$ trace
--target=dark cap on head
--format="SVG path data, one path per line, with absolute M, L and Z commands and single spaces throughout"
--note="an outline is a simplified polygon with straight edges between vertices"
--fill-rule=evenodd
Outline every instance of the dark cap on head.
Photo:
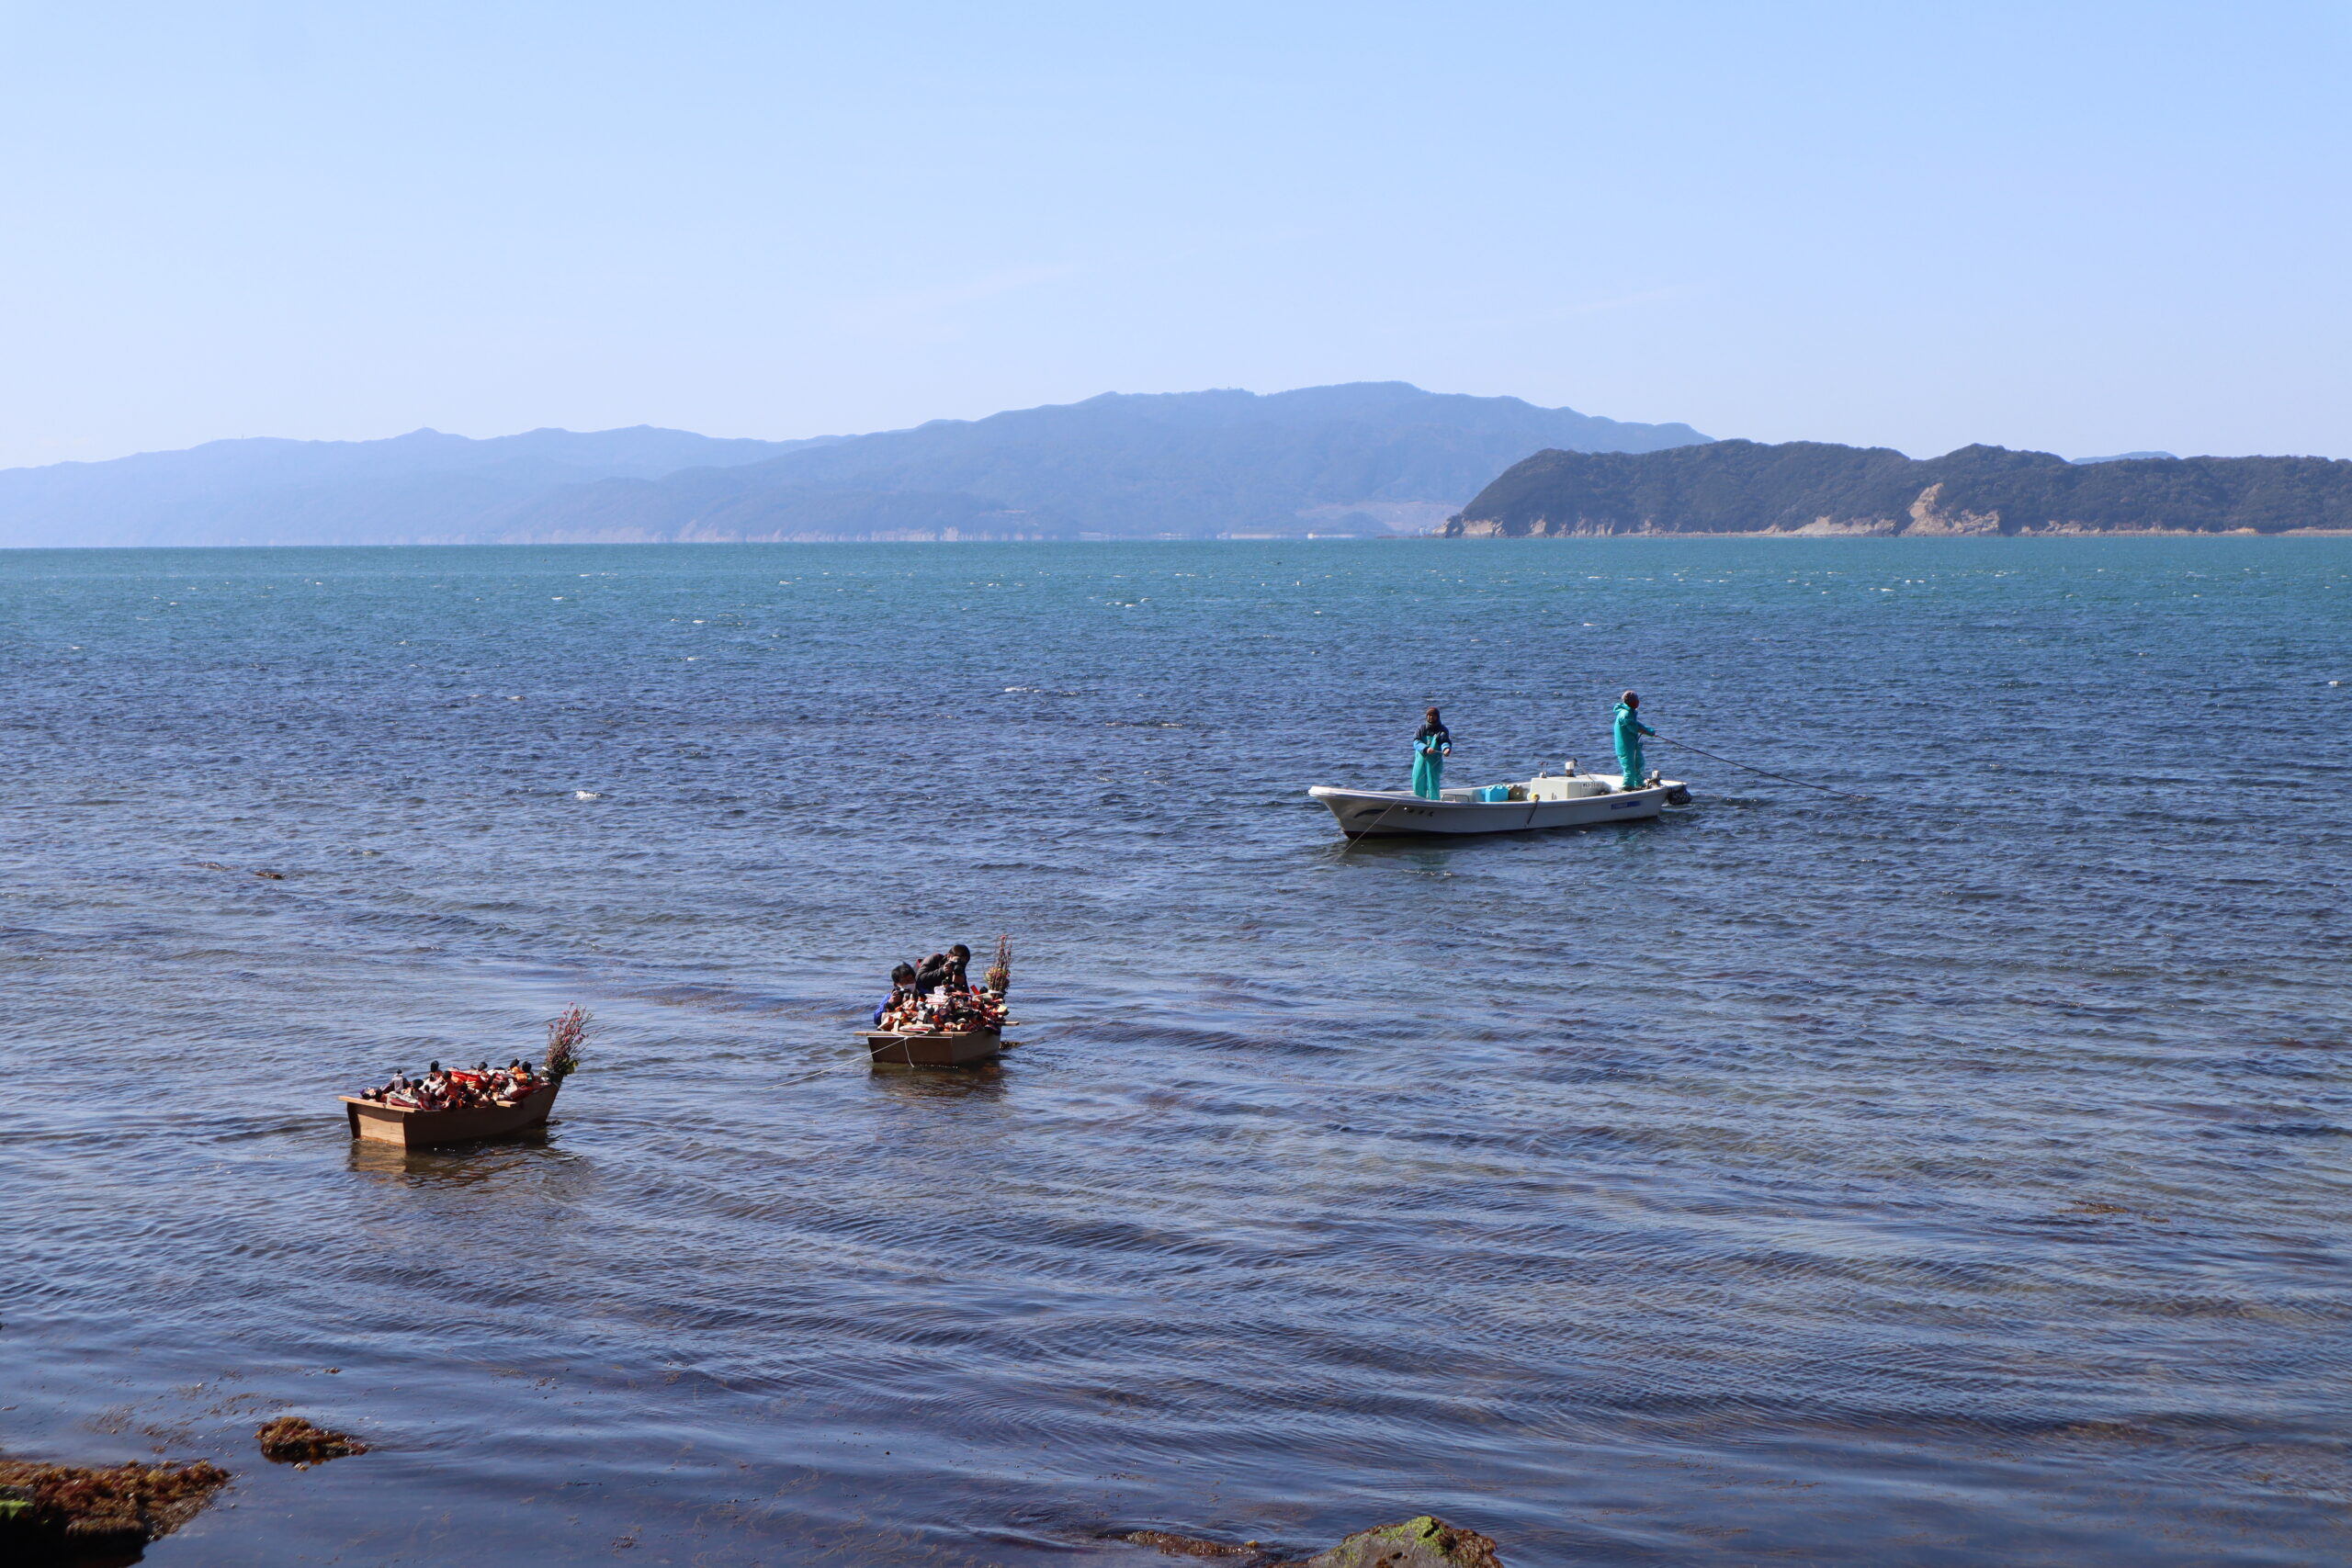
M 1626 705 L 1637 706 L 1639 702 L 1638 694 L 1633 691 L 1627 690 L 1622 694 L 1622 699 Z

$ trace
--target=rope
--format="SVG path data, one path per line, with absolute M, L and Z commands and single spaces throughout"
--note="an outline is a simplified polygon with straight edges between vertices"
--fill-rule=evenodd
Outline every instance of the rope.
M 1654 735 L 1654 739 L 1689 750 L 1703 757 L 1762 776 L 1815 789 L 1846 798 L 1879 804 L 1887 804 L 1876 797 L 1832 788 L 1807 781 L 1779 774 L 1719 756 L 1685 741 L 1661 735 Z
M 1401 802 L 1393 804 L 1384 808 L 1370 826 L 1358 833 L 1347 834 L 1340 856 L 1343 859 L 1362 839 L 1371 836 Z
M 1362 838 L 1370 836 L 1396 807 L 1393 804 L 1384 809 L 1374 820 L 1373 825 L 1359 834 L 1346 835 L 1340 857 L 1344 857 Z

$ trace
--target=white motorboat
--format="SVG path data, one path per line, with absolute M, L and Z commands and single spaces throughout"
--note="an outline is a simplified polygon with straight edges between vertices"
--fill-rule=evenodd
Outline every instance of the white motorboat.
M 1653 775 L 1645 785 L 1628 792 L 1608 778 L 1570 773 L 1502 785 L 1447 788 L 1434 800 L 1405 791 L 1353 790 L 1317 785 L 1306 792 L 1331 810 L 1342 832 L 1349 838 L 1397 835 L 1465 835 L 1585 826 L 1656 818 L 1666 805 L 1685 805 L 1690 797 L 1686 784 Z

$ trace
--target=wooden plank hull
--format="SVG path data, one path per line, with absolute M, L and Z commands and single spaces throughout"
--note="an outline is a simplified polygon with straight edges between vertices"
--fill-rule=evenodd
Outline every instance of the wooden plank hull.
M 493 1138 L 546 1123 L 560 1085 L 547 1084 L 512 1104 L 431 1111 L 394 1107 L 344 1096 L 352 1136 L 362 1140 L 416 1147 Z
M 907 1033 L 874 1031 L 863 1032 L 875 1064 L 925 1066 L 960 1066 L 994 1057 L 1001 1051 L 1001 1031 L 991 1028 L 948 1033 Z

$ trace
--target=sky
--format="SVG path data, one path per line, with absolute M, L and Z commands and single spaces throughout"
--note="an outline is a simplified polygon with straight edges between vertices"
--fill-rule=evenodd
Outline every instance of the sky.
M 1433 4 L 942 5 L 249 0 L 229 5 L 0 0 L 0 467 L 91 458 L 251 434 L 360 440 L 426 426 L 469 435 L 645 423 L 769 439 L 888 428 L 1100 394 L 1396 379 L 1762 440 L 1829 439 L 1933 455 L 1975 440 L 2081 456 L 2128 451 L 2352 454 L 2352 0 L 2333 4 Z

